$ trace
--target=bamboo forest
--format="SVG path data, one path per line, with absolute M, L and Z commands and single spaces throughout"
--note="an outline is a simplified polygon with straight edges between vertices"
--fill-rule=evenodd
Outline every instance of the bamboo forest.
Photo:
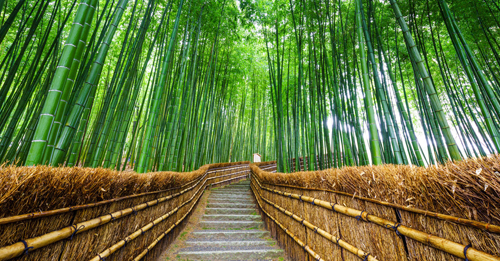
M 307 170 L 386 164 L 427 166 L 498 154 L 500 146 L 500 0 L 134 0 L 1 0 L 0 8 L 0 163 L 5 165 L 30 166 L 37 165 L 99 167 L 118 170 L 132 169 L 139 173 L 158 171 L 192 171 L 207 163 L 244 161 L 252 158 L 253 153 L 260 153 L 264 161 L 276 160 L 278 172 L 299 171 L 301 157 Z

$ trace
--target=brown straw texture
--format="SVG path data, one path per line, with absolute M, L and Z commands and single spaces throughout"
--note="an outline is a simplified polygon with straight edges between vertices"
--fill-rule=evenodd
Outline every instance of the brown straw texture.
M 332 235 L 340 238 L 382 260 L 465 260 L 464 250 L 469 260 L 474 260 L 476 251 L 486 253 L 498 261 L 500 254 L 500 235 L 496 232 L 500 222 L 500 156 L 487 157 L 489 158 L 471 159 L 425 168 L 395 165 L 352 167 L 319 171 L 288 173 L 274 173 L 263 171 L 255 164 L 251 164 L 252 174 L 262 185 L 272 190 L 304 196 L 314 200 L 315 204 L 264 190 L 260 190 L 262 196 L 277 205 L 317 225 Z M 360 260 L 356 256 L 344 250 L 331 254 L 336 245 L 316 233 L 307 230 L 299 238 L 312 247 L 320 246 L 314 250 L 326 260 Z M 340 210 L 340 206 L 358 210 L 356 217 L 363 212 L 359 221 L 355 218 L 319 206 L 320 201 L 336 204 L 336 208 Z M 434 238 L 441 238 L 461 246 L 448 252 L 429 246 L 429 241 Z M 402 226 L 434 236 L 431 239 L 405 236 L 397 236 L 403 232 Z M 363 221 L 372 216 L 393 222 L 387 227 Z M 278 215 L 277 219 L 290 229 L 295 220 L 285 215 Z M 271 169 L 272 162 L 258 163 L 262 168 Z M 293 227 L 304 227 L 300 224 Z
M 238 162 L 206 165 L 195 171 L 186 173 L 162 172 L 139 174 L 132 172 L 120 172 L 103 169 L 73 168 L 27 167 L 1 167 L 0 172 L 0 187 L 7 191 L 0 196 L 0 242 L 0 260 L 7 260 L 15 256 L 15 260 L 87 260 L 108 249 L 139 229 L 144 229 L 135 240 L 122 242 L 123 246 L 109 255 L 105 260 L 130 260 L 141 253 L 168 229 L 169 235 L 157 243 L 156 247 L 148 250 L 144 260 L 155 260 L 172 241 L 186 223 L 181 221 L 189 214 L 197 202 L 192 200 L 198 190 L 200 196 L 207 185 L 218 185 L 248 177 L 248 162 Z M 168 228 L 177 223 L 173 229 Z

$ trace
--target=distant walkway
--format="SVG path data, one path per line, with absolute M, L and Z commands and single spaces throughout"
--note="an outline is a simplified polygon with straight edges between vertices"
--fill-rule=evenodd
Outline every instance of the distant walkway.
M 250 181 L 246 180 L 241 182 L 223 187 L 209 190 L 198 206 L 203 212 L 199 213 L 199 208 L 191 218 L 184 231 L 172 245 L 168 252 L 168 260 L 284 260 L 284 251 L 276 247 L 276 241 L 270 237 L 270 232 L 265 230 L 261 216 L 257 214 L 256 205 L 250 190 Z

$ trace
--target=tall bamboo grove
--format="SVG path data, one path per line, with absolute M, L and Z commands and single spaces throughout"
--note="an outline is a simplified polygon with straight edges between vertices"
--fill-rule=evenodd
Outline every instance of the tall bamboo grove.
M 500 147 L 500 6 L 496 0 L 398 0 L 212 0 L 62 0 L 44 1 L 0 1 L 0 160 L 2 164 L 100 167 L 121 170 L 132 169 L 140 173 L 165 170 L 188 171 L 207 163 L 250 160 L 253 153 L 260 153 L 264 160 L 277 160 L 279 171 L 287 172 L 359 165 L 400 164 L 423 166 L 499 153 Z

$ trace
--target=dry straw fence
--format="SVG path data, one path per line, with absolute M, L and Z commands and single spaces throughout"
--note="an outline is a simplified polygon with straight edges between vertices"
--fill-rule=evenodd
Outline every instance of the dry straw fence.
M 155 260 L 176 237 L 207 186 L 216 186 L 247 178 L 249 173 L 248 162 L 208 164 L 195 171 L 186 173 L 162 172 L 139 174 L 132 172 L 119 172 L 102 169 L 75 168 L 25 167 L 0 167 L 0 260 Z
M 500 260 L 500 156 L 488 158 L 471 159 L 442 166 L 425 168 L 396 165 L 369 167 L 352 167 L 312 172 L 274 173 L 274 162 L 251 164 L 252 189 L 269 230 L 293 260 L 472 260 Z

